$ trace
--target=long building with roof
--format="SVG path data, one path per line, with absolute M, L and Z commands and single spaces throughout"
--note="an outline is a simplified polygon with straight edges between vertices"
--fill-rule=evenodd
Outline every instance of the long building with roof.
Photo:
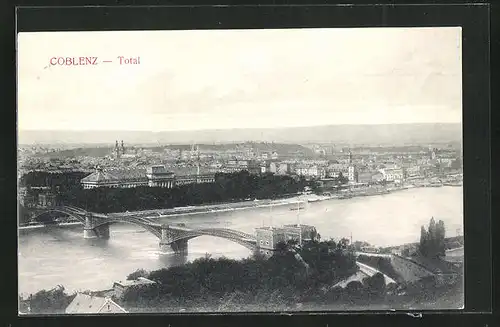
M 81 180 L 81 183 L 84 189 L 89 189 L 101 187 L 124 188 L 132 188 L 140 186 L 159 187 L 171 188 L 175 186 L 196 183 L 211 183 L 215 181 L 215 174 L 208 171 L 201 171 L 195 168 L 180 168 L 167 170 L 166 166 L 158 165 L 145 168 L 111 169 L 107 170 L 97 167 L 95 171 Z

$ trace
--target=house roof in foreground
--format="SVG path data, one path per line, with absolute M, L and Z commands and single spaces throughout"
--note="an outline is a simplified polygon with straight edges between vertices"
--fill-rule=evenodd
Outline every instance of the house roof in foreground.
M 94 296 L 78 293 L 73 300 L 66 309 L 65 312 L 68 314 L 82 314 L 105 313 L 127 313 L 127 311 L 110 299 L 108 298 Z

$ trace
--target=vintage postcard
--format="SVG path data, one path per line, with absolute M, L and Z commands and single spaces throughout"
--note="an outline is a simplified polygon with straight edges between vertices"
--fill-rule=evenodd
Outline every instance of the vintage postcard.
M 463 271 L 462 68 L 461 27 L 391 28 L 70 32 L 18 33 L 18 133 L 19 313 L 24 314 L 79 314 L 169 312 L 227 312 L 463 309 L 464 303 Z

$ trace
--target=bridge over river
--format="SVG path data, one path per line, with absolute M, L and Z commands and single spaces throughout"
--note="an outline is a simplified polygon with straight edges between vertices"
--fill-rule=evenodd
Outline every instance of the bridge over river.
M 156 223 L 143 213 L 123 213 L 103 214 L 90 212 L 80 208 L 72 206 L 63 206 L 48 209 L 38 214 L 38 216 L 51 212 L 62 213 L 67 215 L 81 222 L 84 226 L 83 238 L 99 238 L 108 239 L 110 236 L 109 229 L 111 224 L 116 223 L 126 223 L 138 226 L 146 230 L 159 238 L 159 242 L 160 248 L 165 249 L 170 247 L 177 253 L 187 253 L 187 240 L 201 236 L 211 236 L 223 238 L 239 244 L 253 251 L 257 248 L 256 236 L 231 229 L 219 228 L 189 228 L 182 224 L 175 225 L 161 224 Z M 152 213 L 150 217 L 155 217 Z

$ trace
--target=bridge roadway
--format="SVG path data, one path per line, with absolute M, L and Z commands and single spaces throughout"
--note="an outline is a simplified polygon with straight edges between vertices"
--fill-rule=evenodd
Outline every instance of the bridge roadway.
M 84 224 L 84 238 L 109 238 L 109 226 L 114 223 L 127 223 L 140 226 L 159 238 L 161 248 L 170 247 L 176 252 L 187 252 L 187 241 L 193 238 L 206 235 L 223 238 L 244 246 L 252 250 L 257 249 L 257 243 L 254 235 L 249 234 L 234 230 L 222 228 L 190 228 L 183 225 L 175 225 L 159 224 L 150 219 L 152 212 L 157 213 L 158 211 L 145 212 L 133 213 L 117 213 L 105 214 L 89 212 L 83 209 L 72 206 L 66 206 L 62 207 L 55 207 L 47 210 L 39 215 L 49 212 L 59 212 L 71 216 Z
M 390 258 L 392 258 L 392 254 L 377 253 L 369 252 L 355 252 L 356 257 L 357 256 L 362 255 L 372 257 Z

